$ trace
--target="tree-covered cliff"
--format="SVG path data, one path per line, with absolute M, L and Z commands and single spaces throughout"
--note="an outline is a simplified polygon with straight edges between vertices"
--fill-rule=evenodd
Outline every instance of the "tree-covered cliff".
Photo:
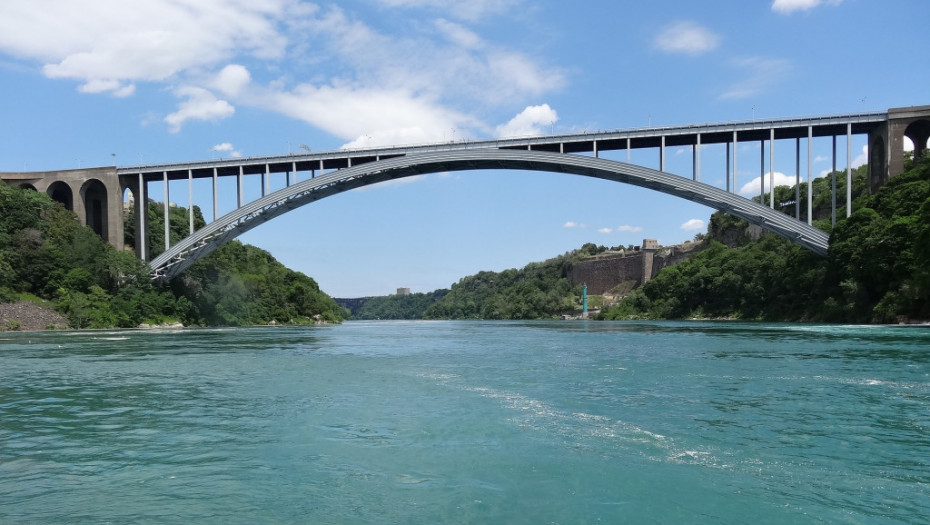
M 846 220 L 844 209 L 838 210 L 836 227 L 832 229 L 828 256 L 822 259 L 772 234 L 755 241 L 732 249 L 714 241 L 714 225 L 731 220 L 716 213 L 709 232 L 711 247 L 688 261 L 662 271 L 650 282 L 601 314 L 602 319 L 720 317 L 790 321 L 803 320 L 856 323 L 869 322 L 895 322 L 901 319 L 930 319 L 930 160 L 922 159 L 904 173 L 893 178 L 873 195 L 864 194 L 866 168 L 857 170 L 854 182 L 854 213 Z M 824 210 L 824 202 L 831 197 L 821 187 L 827 182 L 822 179 L 815 186 L 816 208 Z M 795 192 L 789 188 L 776 188 L 776 196 L 790 200 Z M 829 230 L 829 223 L 820 222 L 821 227 Z
M 0 184 L 0 301 L 8 302 L 23 298 L 39 298 L 49 301 L 68 318 L 73 328 L 134 327 L 144 323 L 158 324 L 178 320 L 188 325 L 231 325 L 276 323 L 305 323 L 320 320 L 334 322 L 342 319 L 345 311 L 321 291 L 313 279 L 284 267 L 265 251 L 238 243 L 230 243 L 205 258 L 168 286 L 159 287 L 152 284 L 147 267 L 130 252 L 118 252 L 88 228 L 81 226 L 74 215 L 43 194 Z M 150 206 L 150 247 L 163 246 L 164 224 L 158 203 Z M 170 228 L 174 242 L 182 236 L 188 226 L 187 210 L 178 208 L 171 211 Z M 196 209 L 198 225 L 204 222 Z M 134 231 L 130 225 L 130 245 Z

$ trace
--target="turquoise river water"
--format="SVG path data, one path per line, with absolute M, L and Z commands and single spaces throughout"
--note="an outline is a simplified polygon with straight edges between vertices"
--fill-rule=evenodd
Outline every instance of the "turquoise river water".
M 0 334 L 0 523 L 481 523 L 734 523 L 930 523 L 930 328 L 761 324 L 565 321 L 561 322 L 349 322 L 339 326 Z

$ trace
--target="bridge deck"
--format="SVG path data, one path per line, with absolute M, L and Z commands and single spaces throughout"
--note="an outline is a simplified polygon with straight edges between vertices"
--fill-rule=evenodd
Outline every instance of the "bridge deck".
M 867 133 L 888 120 L 888 111 L 851 114 L 678 126 L 655 127 L 582 133 L 417 145 L 329 151 L 303 154 L 283 155 L 119 167 L 117 173 L 123 176 L 143 176 L 147 180 L 162 178 L 166 172 L 170 180 L 212 177 L 215 169 L 218 176 L 245 175 L 289 172 L 328 171 L 416 153 L 477 149 L 498 149 L 531 150 L 567 153 L 585 153 L 663 147 L 676 147 L 697 145 L 699 136 L 701 145 L 732 143 L 736 132 L 737 142 L 769 140 L 772 129 L 776 140 L 808 137 L 809 129 L 813 137 L 846 135 L 848 124 L 855 135 Z

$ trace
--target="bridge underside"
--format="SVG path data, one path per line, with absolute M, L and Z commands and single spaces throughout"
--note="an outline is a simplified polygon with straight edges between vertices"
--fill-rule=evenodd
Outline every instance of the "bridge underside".
M 625 163 L 593 157 L 538 151 L 526 151 L 499 149 L 477 149 L 417 153 L 342 169 L 298 183 L 261 198 L 222 217 L 170 248 L 150 263 L 155 280 L 168 280 L 182 272 L 197 260 L 245 232 L 284 213 L 320 199 L 356 188 L 416 175 L 455 171 L 507 169 L 562 173 L 593 177 L 642 187 L 683 198 L 739 217 L 790 240 L 820 255 L 827 254 L 828 235 L 820 230 L 758 203 L 709 185 L 660 171 Z

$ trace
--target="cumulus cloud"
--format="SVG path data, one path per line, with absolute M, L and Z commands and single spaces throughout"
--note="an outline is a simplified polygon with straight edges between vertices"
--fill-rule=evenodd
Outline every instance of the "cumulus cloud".
M 567 221 L 563 226 L 563 227 L 568 228 L 573 228 L 584 227 L 584 225 L 573 221 Z
M 285 15 L 287 0 L 271 0 L 259 3 L 216 0 L 152 0 L 141 3 L 129 3 L 116 0 L 47 0 L 38 6 L 31 2 L 5 2 L 0 20 L 0 49 L 15 55 L 44 62 L 43 72 L 50 78 L 80 79 L 89 90 L 103 82 L 117 82 L 121 86 L 139 80 L 162 81 L 182 71 L 212 64 L 241 52 L 260 58 L 281 58 L 287 41 L 274 27 Z
M 127 97 L 133 94 L 135 90 L 135 85 L 125 83 L 112 79 L 93 79 L 79 86 L 79 91 L 85 93 L 90 93 L 95 94 L 108 92 L 114 96 L 121 98 Z
M 761 189 L 760 177 L 757 176 L 746 183 L 739 189 L 738 194 L 748 197 L 759 196 Z M 775 171 L 775 186 L 794 186 L 796 181 L 795 175 L 788 175 Z M 765 192 L 771 191 L 770 182 L 770 171 L 764 175 Z
M 623 225 L 622 225 L 617 228 L 617 231 L 626 232 L 630 232 L 634 233 L 643 231 L 643 228 L 639 226 Z
M 231 158 L 238 158 L 242 157 L 242 153 L 235 149 L 232 144 L 228 142 L 224 142 L 216 145 L 211 148 L 211 151 L 215 153 L 219 153 L 221 157 L 223 156 L 227 156 Z
M 223 68 L 216 76 L 212 83 L 213 87 L 228 96 L 234 97 L 240 94 L 243 90 L 251 81 L 251 76 L 247 68 L 238 64 L 230 64 Z
M 598 233 L 607 234 L 612 233 L 613 231 L 613 229 L 608 227 L 597 229 Z
M 226 101 L 217 99 L 214 95 L 205 89 L 192 86 L 186 86 L 176 90 L 176 94 L 180 97 L 186 97 L 186 100 L 180 103 L 177 111 L 166 116 L 164 120 L 169 125 L 171 132 L 178 132 L 183 124 L 189 120 L 216 121 L 232 116 L 235 111 L 234 107 Z
M 772 59 L 757 57 L 741 59 L 733 61 L 734 66 L 747 72 L 748 77 L 730 86 L 724 93 L 719 96 L 720 99 L 738 99 L 751 97 L 775 86 L 789 73 L 792 67 L 790 61 L 783 59 Z
M 692 219 L 687 221 L 681 225 L 680 229 L 684 231 L 691 231 L 704 230 L 706 227 L 706 222 L 700 219 Z
M 544 134 L 545 126 L 552 126 L 558 119 L 557 112 L 551 108 L 548 104 L 533 106 L 528 106 L 519 114 L 505 124 L 501 125 L 496 128 L 496 136 L 501 137 L 531 136 Z
M 814 8 L 820 5 L 830 5 L 835 6 L 840 4 L 843 0 L 774 0 L 771 6 L 772 11 L 783 14 L 790 14 L 796 11 L 806 11 Z
M 130 97 L 143 82 L 160 85 L 179 98 L 178 108 L 162 119 L 174 133 L 188 121 L 225 119 L 234 113 L 234 105 L 262 108 L 307 122 L 354 144 L 365 142 L 382 144 L 432 141 L 455 135 L 462 137 L 493 133 L 495 128 L 461 108 L 505 108 L 562 88 L 566 83 L 565 74 L 523 51 L 481 37 L 466 25 L 471 21 L 503 14 L 523 0 L 477 0 L 465 3 L 445 0 L 379 0 L 384 8 L 428 9 L 435 23 L 412 22 L 394 34 L 383 33 L 363 21 L 378 10 L 348 12 L 339 6 L 322 7 L 294 0 L 149 0 L 140 3 L 117 0 L 6 0 L 0 3 L 0 52 L 40 64 L 47 78 L 73 80 L 82 93 Z M 273 78 L 283 60 L 306 67 L 290 68 L 286 74 Z
M 678 21 L 664 28 L 654 39 L 654 46 L 659 50 L 670 53 L 683 53 L 693 55 L 701 54 L 715 49 L 719 45 L 720 37 L 701 25 L 691 21 Z

